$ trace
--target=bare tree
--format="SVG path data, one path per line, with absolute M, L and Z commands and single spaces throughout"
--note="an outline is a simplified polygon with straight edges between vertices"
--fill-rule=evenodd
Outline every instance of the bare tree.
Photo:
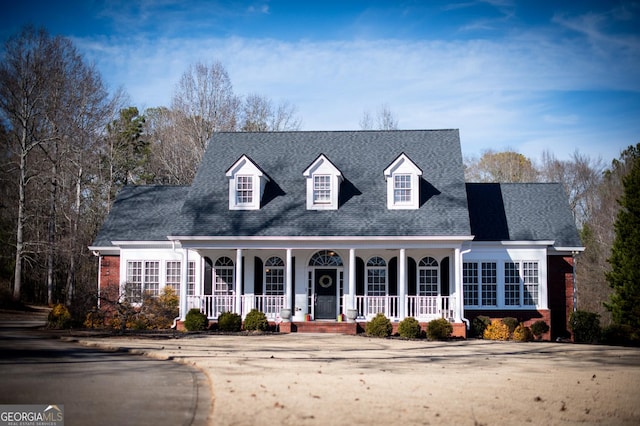
M 282 102 L 275 106 L 269 98 L 254 93 L 247 96 L 243 102 L 241 116 L 241 131 L 261 132 L 268 131 L 282 131 L 299 130 L 300 125 L 300 121 L 296 116 L 296 108 L 287 102 Z
M 469 182 L 535 182 L 537 179 L 537 171 L 530 159 L 519 153 L 510 150 L 502 152 L 496 152 L 492 150 L 488 150 L 483 153 L 479 160 L 471 159 L 466 159 L 465 170 L 465 179 Z
M 398 130 L 398 120 L 387 104 L 383 104 L 378 107 L 374 118 L 369 111 L 364 111 L 363 115 L 359 123 L 362 130 Z
M 235 131 L 237 126 L 237 118 L 240 101 L 233 91 L 232 85 L 226 70 L 220 62 L 215 62 L 209 65 L 201 63 L 197 63 L 189 68 L 180 79 L 172 101 L 172 110 L 177 114 L 175 119 L 184 133 L 184 137 L 189 138 L 189 144 L 195 147 L 198 163 L 215 131 Z

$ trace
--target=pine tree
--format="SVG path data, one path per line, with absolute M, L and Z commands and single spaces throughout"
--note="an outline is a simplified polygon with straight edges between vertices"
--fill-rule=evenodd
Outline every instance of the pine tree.
M 611 311 L 614 322 L 618 324 L 628 325 L 640 330 L 640 159 L 630 154 L 628 160 L 632 161 L 631 168 L 623 180 L 623 194 L 619 202 L 621 207 L 615 222 L 615 237 L 609 261 L 612 270 L 605 276 L 613 290 L 610 300 L 605 306 Z M 635 148 L 631 147 L 627 152 L 638 152 L 640 143 Z

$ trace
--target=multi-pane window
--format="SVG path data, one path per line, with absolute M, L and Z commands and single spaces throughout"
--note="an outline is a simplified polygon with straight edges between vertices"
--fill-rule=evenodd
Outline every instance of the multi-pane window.
M 195 280 L 196 264 L 194 261 L 190 261 L 188 264 L 187 288 L 187 295 L 190 296 L 195 295 Z
M 156 261 L 145 261 L 144 286 L 144 291 L 149 294 L 153 296 L 158 296 L 159 292 L 160 272 L 160 262 Z
M 487 306 L 497 306 L 497 268 L 495 262 L 482 262 L 482 305 Z
M 284 277 L 284 263 L 282 259 L 278 257 L 270 257 L 265 263 L 265 295 L 283 295 L 284 293 L 285 282 Z
M 367 296 L 385 296 L 387 291 L 387 269 L 385 260 L 379 257 L 373 257 L 367 261 Z
M 143 261 L 127 261 L 127 280 L 125 289 L 126 293 L 126 297 L 132 302 L 141 302 L 142 295 L 143 289 Z
M 433 257 L 426 257 L 421 259 L 418 265 L 418 276 L 419 280 L 418 285 L 418 295 L 423 296 L 438 296 L 438 263 Z
M 243 205 L 252 204 L 253 202 L 254 191 L 253 190 L 253 176 L 236 176 L 236 205 Z
M 479 305 L 479 295 L 478 264 L 471 262 L 463 262 L 463 282 L 464 304 L 467 305 Z
M 314 204 L 331 203 L 331 175 L 313 175 L 313 200 Z
M 522 273 L 523 271 L 523 305 L 537 305 L 538 301 L 539 283 L 539 277 L 538 262 L 523 262 Z
M 167 261 L 166 264 L 166 286 L 172 288 L 174 292 L 178 295 L 180 294 L 181 266 L 181 261 Z
M 216 262 L 214 267 L 215 269 L 215 294 L 222 295 L 229 295 L 233 294 L 234 272 L 234 265 L 232 260 L 227 257 L 221 257 Z
M 505 275 L 504 279 L 505 283 L 505 305 L 512 306 L 520 305 L 520 289 L 521 285 L 520 272 L 520 266 L 518 262 L 505 262 Z
M 406 174 L 397 174 L 393 176 L 394 192 L 394 203 L 398 204 L 409 203 L 412 201 L 411 175 Z

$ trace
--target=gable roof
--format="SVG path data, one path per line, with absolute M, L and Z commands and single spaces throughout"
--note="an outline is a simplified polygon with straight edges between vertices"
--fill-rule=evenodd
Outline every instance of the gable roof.
M 217 133 L 209 145 L 182 209 L 182 220 L 168 235 L 183 236 L 470 236 L 470 228 L 458 130 L 420 130 L 416 131 L 340 131 L 245 133 Z M 252 211 L 229 211 L 228 206 L 228 183 L 224 172 L 243 154 L 250 156 L 273 180 L 266 185 L 261 209 Z M 386 184 L 383 172 L 387 166 L 403 152 L 425 171 L 421 183 L 421 204 L 419 209 L 408 211 L 388 210 L 386 204 Z M 340 190 L 340 207 L 336 210 L 319 211 L 306 209 L 306 190 L 303 170 L 323 153 L 342 173 L 344 178 Z
M 466 183 L 472 235 L 473 233 L 476 241 L 534 241 L 555 240 L 554 247 L 577 248 L 582 246 L 568 202 L 567 197 L 561 185 L 557 183 Z
M 97 247 L 107 247 L 112 246 L 112 241 L 167 241 L 167 237 L 180 219 L 180 212 L 188 191 L 188 186 L 171 186 L 151 185 L 149 186 L 124 186 L 119 192 L 110 212 L 98 233 L 92 246 Z

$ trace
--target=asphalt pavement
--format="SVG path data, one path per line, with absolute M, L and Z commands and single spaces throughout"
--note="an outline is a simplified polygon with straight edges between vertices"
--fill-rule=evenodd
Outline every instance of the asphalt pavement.
M 35 404 L 64 405 L 64 425 L 206 425 L 211 407 L 211 396 L 208 381 L 204 373 L 194 367 L 169 361 L 158 360 L 123 352 L 102 350 L 60 340 L 27 325 L 34 324 L 14 324 L 3 322 L 0 326 L 0 404 Z

